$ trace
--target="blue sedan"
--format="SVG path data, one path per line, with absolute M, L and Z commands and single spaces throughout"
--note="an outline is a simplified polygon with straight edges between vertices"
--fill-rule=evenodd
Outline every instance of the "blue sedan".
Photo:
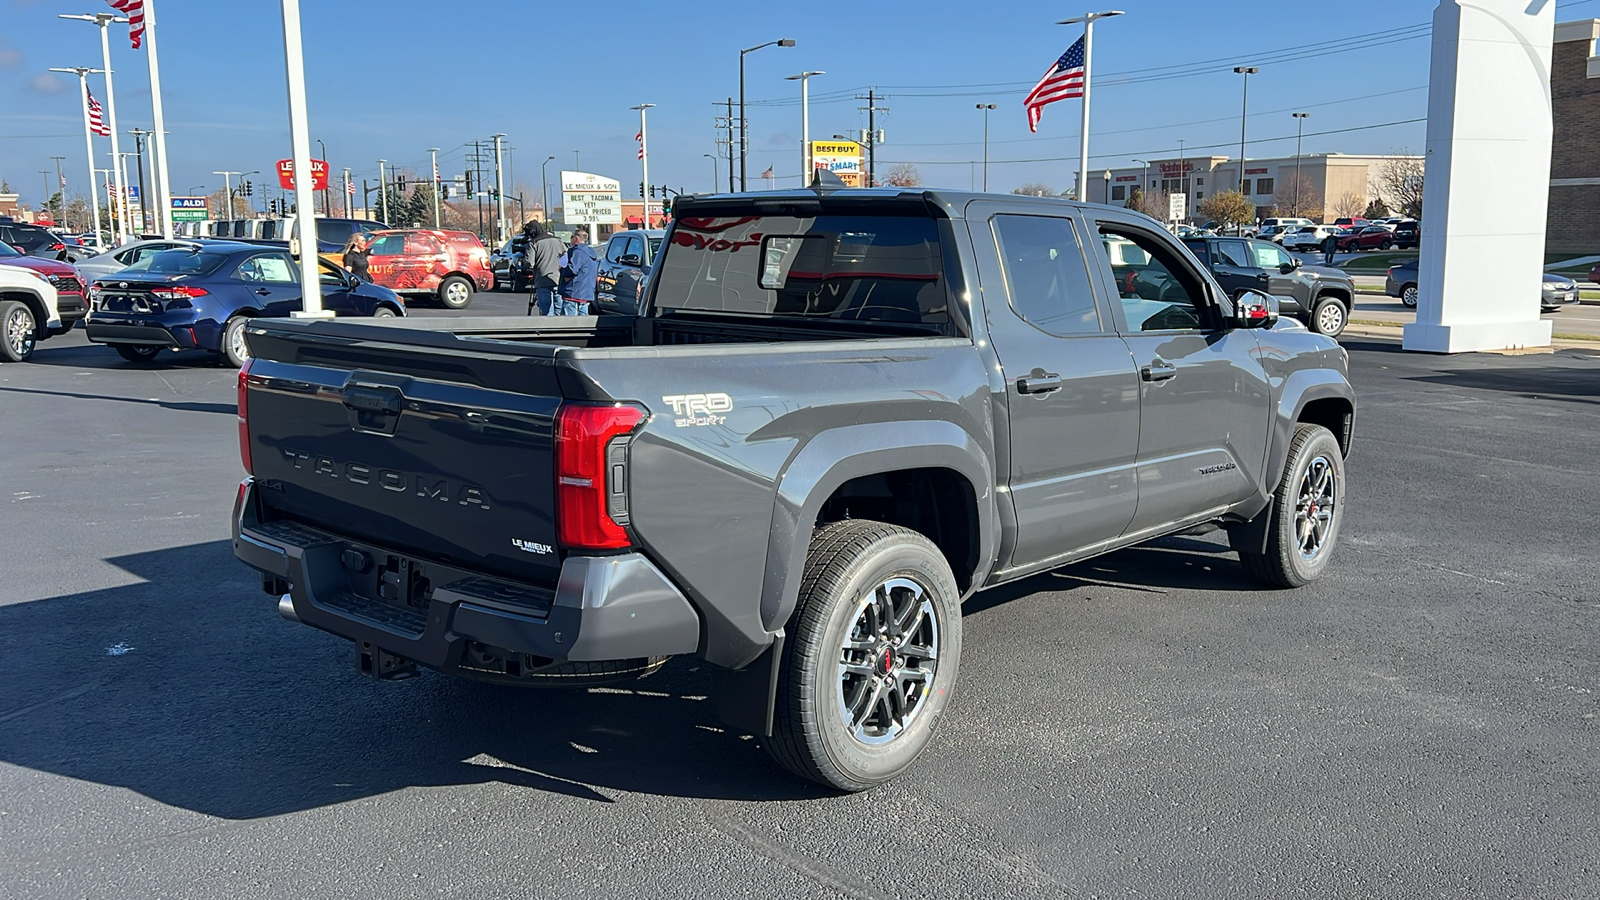
M 88 340 L 113 346 L 126 361 L 149 362 L 164 349 L 202 349 L 217 353 L 233 366 L 242 366 L 249 356 L 243 326 L 254 317 L 286 317 L 302 308 L 299 267 L 285 248 L 214 240 L 205 244 L 157 252 L 118 272 L 95 279 L 91 287 L 92 310 L 87 326 Z M 404 303 L 393 291 L 358 279 L 332 263 L 318 259 L 323 307 L 340 316 L 404 316 Z

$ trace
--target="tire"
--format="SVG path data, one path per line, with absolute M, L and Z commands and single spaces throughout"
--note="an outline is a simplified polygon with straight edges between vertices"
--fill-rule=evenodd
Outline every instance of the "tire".
M 242 368 L 250 357 L 247 343 L 244 334 L 244 329 L 249 321 L 249 316 L 237 315 L 228 319 L 223 328 L 220 351 L 222 359 L 235 368 Z
M 1348 311 L 1343 302 L 1336 297 L 1322 296 L 1315 301 L 1307 325 L 1317 333 L 1336 338 L 1342 333 L 1348 322 Z
M 1385 240 L 1380 243 L 1379 248 L 1382 251 L 1386 251 L 1390 250 L 1393 246 L 1392 242 L 1388 240 Z
M 789 621 L 779 676 L 772 738 L 765 745 L 774 760 L 800 777 L 844 791 L 862 791 L 892 779 L 906 769 L 928 745 L 951 696 L 959 664 L 961 644 L 960 595 L 946 559 L 926 537 L 909 529 L 867 520 L 848 520 L 823 526 L 812 533 L 797 604 Z M 891 623 L 880 629 L 876 624 L 887 617 Z
M 1335 548 L 1345 505 L 1344 459 L 1333 433 L 1319 425 L 1299 424 L 1292 438 L 1284 472 L 1270 505 L 1260 515 L 1269 516 L 1266 553 L 1239 552 L 1243 567 L 1256 579 L 1273 586 L 1291 588 L 1304 586 L 1322 575 Z M 1316 527 L 1302 532 L 1302 522 Z
M 33 311 L 27 304 L 16 300 L 0 301 L 0 360 L 8 362 L 26 362 L 31 358 L 38 341 L 38 323 Z
M 372 318 L 393 318 L 397 317 L 397 313 L 392 309 L 386 306 L 378 306 L 372 314 Z
M 461 276 L 447 276 L 440 284 L 437 290 L 438 299 L 443 306 L 450 309 L 461 309 L 467 307 L 471 302 L 474 290 L 472 282 Z
M 149 362 L 155 359 L 162 348 L 158 346 L 119 344 L 114 346 L 118 354 L 126 361 L 138 363 Z
M 1417 286 L 1413 284 L 1402 286 L 1400 297 L 1403 305 L 1409 308 L 1416 308 L 1418 304 L 1418 291 Z

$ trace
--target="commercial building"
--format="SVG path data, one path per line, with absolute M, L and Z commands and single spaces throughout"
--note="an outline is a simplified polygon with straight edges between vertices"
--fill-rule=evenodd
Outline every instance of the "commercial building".
M 1553 252 L 1600 253 L 1600 160 L 1600 57 L 1596 54 L 1600 30 L 1600 18 L 1556 24 L 1551 67 L 1553 142 L 1547 223 L 1546 250 Z
M 1241 191 L 1255 206 L 1258 219 L 1275 215 L 1301 215 L 1311 218 L 1331 218 L 1341 214 L 1361 215 L 1370 199 L 1379 196 L 1380 170 L 1389 160 L 1408 157 L 1325 153 L 1249 160 L 1241 167 L 1238 161 L 1225 156 L 1153 159 L 1147 165 L 1106 170 L 1088 186 L 1090 201 L 1124 206 L 1137 188 L 1147 196 L 1186 193 L 1189 219 L 1199 218 L 1196 207 L 1208 196 L 1231 190 Z

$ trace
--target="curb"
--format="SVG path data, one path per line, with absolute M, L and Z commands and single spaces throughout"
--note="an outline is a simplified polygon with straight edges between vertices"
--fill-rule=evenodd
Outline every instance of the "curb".
M 1393 326 L 1350 325 L 1341 333 L 1340 338 L 1354 337 L 1391 342 L 1401 344 L 1403 325 L 1397 323 Z M 1565 350 L 1578 349 L 1595 351 L 1600 349 L 1600 336 L 1594 341 L 1576 341 L 1560 339 L 1553 339 L 1550 347 L 1529 348 L 1525 350 L 1485 351 L 1474 351 L 1502 355 L 1530 355 Z

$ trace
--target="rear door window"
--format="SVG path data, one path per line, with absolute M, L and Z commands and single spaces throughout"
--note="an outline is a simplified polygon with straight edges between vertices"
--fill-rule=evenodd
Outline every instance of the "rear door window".
M 404 255 L 411 256 L 419 256 L 436 255 L 443 252 L 443 248 L 439 241 L 429 235 L 417 234 L 404 236 L 403 249 Z
M 405 244 L 405 235 L 383 235 L 375 239 L 368 249 L 369 256 L 396 256 L 401 255 Z
M 1244 268 L 1253 268 L 1255 265 L 1248 251 L 1244 241 L 1236 240 L 1225 240 L 1216 242 L 1217 263 L 1232 266 Z
M 1102 327 L 1081 243 L 1071 221 L 1067 218 L 1021 215 L 997 215 L 990 221 L 1001 259 L 1011 306 L 1021 318 L 1043 331 L 1058 336 L 1099 333 Z
M 292 262 L 286 254 L 275 252 L 251 256 L 239 265 L 236 276 L 240 280 L 249 282 L 286 284 L 298 282 L 298 275 Z

